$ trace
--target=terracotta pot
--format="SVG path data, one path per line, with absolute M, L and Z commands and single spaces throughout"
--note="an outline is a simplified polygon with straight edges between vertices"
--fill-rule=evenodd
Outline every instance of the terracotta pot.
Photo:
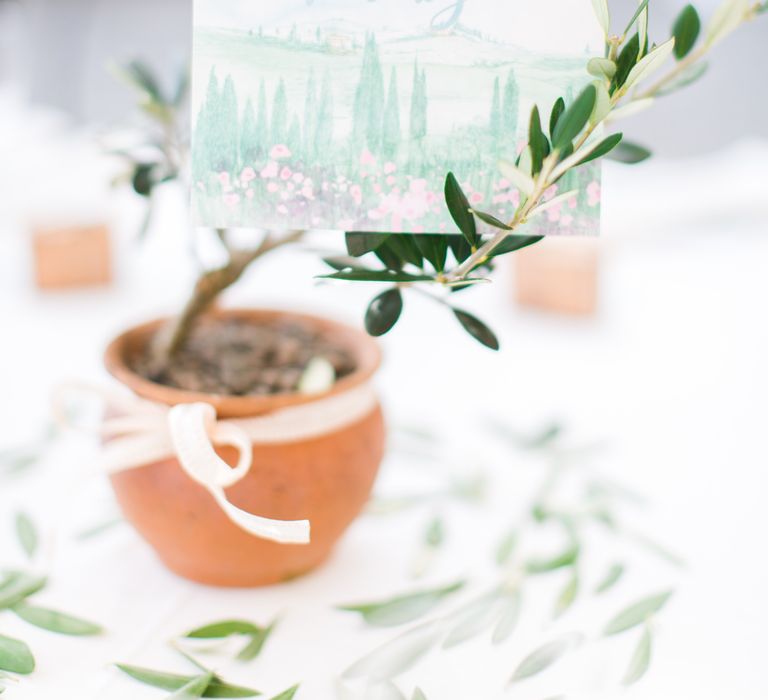
M 333 547 L 367 502 L 383 455 L 385 430 L 378 401 L 368 414 L 331 433 L 301 441 L 253 445 L 253 466 L 245 478 L 227 490 L 228 499 L 237 507 L 264 517 L 286 520 L 310 519 L 312 532 L 310 545 L 280 544 L 252 536 L 231 522 L 206 490 L 184 472 L 175 457 L 113 475 L 111 481 L 123 513 L 172 571 L 194 581 L 217 586 L 252 587 L 285 581 L 311 571 L 328 557 Z M 255 397 L 199 394 L 153 383 L 133 372 L 131 361 L 163 322 L 158 320 L 128 331 L 109 344 L 104 360 L 111 374 L 141 398 L 170 406 L 201 401 L 214 405 L 219 419 L 265 415 L 281 408 L 309 403 L 355 389 L 369 381 L 380 365 L 379 346 L 362 331 L 325 319 L 281 311 L 251 310 L 214 311 L 214 313 L 258 322 L 280 320 L 304 323 L 328 335 L 355 356 L 357 369 L 323 394 L 309 396 L 296 393 Z M 231 465 L 235 460 L 234 451 L 226 447 L 216 451 Z

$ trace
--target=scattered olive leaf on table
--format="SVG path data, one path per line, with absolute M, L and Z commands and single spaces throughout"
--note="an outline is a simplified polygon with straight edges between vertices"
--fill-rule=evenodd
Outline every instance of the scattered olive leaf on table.
M 35 668 L 35 660 L 28 646 L 23 642 L 6 636 L 0 635 L 0 670 L 25 675 L 32 673 Z
M 581 641 L 581 635 L 573 634 L 547 643 L 533 651 L 521 661 L 510 679 L 510 684 L 524 680 L 539 674 L 551 666 Z
M 625 631 L 644 623 L 649 617 L 663 608 L 669 600 L 673 593 L 671 590 L 647 597 L 633 604 L 626 608 L 613 618 L 606 626 L 603 633 L 606 636 L 614 635 Z
M 292 700 L 298 691 L 300 686 L 301 685 L 297 684 L 287 690 L 272 698 L 272 700 Z
M 625 573 L 625 566 L 620 563 L 615 563 L 609 568 L 604 577 L 595 589 L 595 594 L 605 593 L 614 587 L 621 579 Z
M 6 572 L 6 578 L 0 584 L 0 610 L 12 607 L 44 588 L 47 582 L 45 577 L 25 573 L 16 571 Z
M 200 678 L 200 675 L 188 676 L 171 673 L 125 664 L 116 664 L 117 669 L 139 682 L 168 691 L 177 691 Z M 214 674 L 202 697 L 208 698 L 240 698 L 253 697 L 262 694 L 257 690 L 227 683 Z
M 427 698 L 424 692 L 418 687 L 414 689 L 414 691 L 411 700 L 427 700 Z
M 72 636 L 93 636 L 103 633 L 103 628 L 96 624 L 77 617 L 24 602 L 13 605 L 12 611 L 23 620 L 37 627 L 60 634 Z
M 513 633 L 516 628 L 520 615 L 522 598 L 519 590 L 515 590 L 507 594 L 502 612 L 494 629 L 492 637 L 492 641 L 494 645 L 499 645 L 506 641 Z
M 652 636 L 650 626 L 646 623 L 644 630 L 631 659 L 626 673 L 622 682 L 625 685 L 632 685 L 643 677 L 649 669 L 652 655 Z
M 575 601 L 579 591 L 580 581 L 578 574 L 575 570 L 573 574 L 561 592 L 557 599 L 553 613 L 553 618 L 556 619 L 560 617 L 571 608 Z
M 29 559 L 33 558 L 37 551 L 39 539 L 36 526 L 30 517 L 25 512 L 18 512 L 15 518 L 15 525 L 16 533 L 19 543 Z
M 384 601 L 360 604 L 337 606 L 340 610 L 359 613 L 368 624 L 381 627 L 395 626 L 416 620 L 432 610 L 447 597 L 461 589 L 464 585 L 463 580 L 449 585 L 399 596 Z
M 238 653 L 237 658 L 242 661 L 249 661 L 255 659 L 261 652 L 265 643 L 275 628 L 275 621 L 265 628 L 245 620 L 225 620 L 208 624 L 190 631 L 183 636 L 187 639 L 222 639 L 233 636 L 245 636 L 250 639 L 244 648 Z
M 167 700 L 195 700 L 203 697 L 214 678 L 213 672 L 208 672 L 193 678 L 191 681 L 180 688 L 171 695 Z
M 579 545 L 574 543 L 561 553 L 551 558 L 536 558 L 529 560 L 526 564 L 526 569 L 529 574 L 540 574 L 547 573 L 574 565 L 578 560 L 580 553 L 580 549 Z

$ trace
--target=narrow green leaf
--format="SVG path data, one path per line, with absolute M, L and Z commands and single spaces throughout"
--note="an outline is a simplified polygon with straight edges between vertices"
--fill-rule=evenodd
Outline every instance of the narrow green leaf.
M 501 242 L 494 250 L 491 254 L 491 257 L 496 257 L 514 252 L 538 243 L 544 239 L 544 236 L 530 236 L 510 235 Z
M 195 700 L 203 697 L 206 691 L 214 678 L 213 672 L 209 672 L 194 678 L 171 695 L 167 700 Z
M 297 684 L 292 687 L 276 696 L 271 700 L 292 700 L 298 691 L 300 686 L 301 685 Z
M 532 110 L 529 125 L 529 146 L 531 151 L 532 163 L 532 174 L 536 174 L 541 171 L 543 160 L 548 153 L 549 147 L 546 137 L 542 132 L 540 116 L 538 106 L 534 106 Z
M 427 698 L 425 694 L 421 689 L 417 687 L 414 690 L 411 700 L 427 700 Z
M 435 517 L 430 522 L 424 536 L 425 544 L 432 549 L 437 549 L 442 545 L 445 539 L 445 527 L 443 521 L 440 517 Z
M 632 685 L 643 677 L 649 669 L 652 655 L 652 636 L 650 627 L 646 624 L 641 637 L 631 659 L 622 683 L 626 686 Z
M 580 553 L 579 545 L 573 544 L 560 554 L 550 559 L 532 559 L 527 562 L 526 567 L 529 574 L 537 574 L 546 573 L 571 566 L 578 560 Z
M 607 0 L 592 0 L 593 9 L 598 22 L 603 30 L 604 34 L 608 36 L 610 32 L 610 15 Z
M 508 225 L 489 213 L 482 212 L 477 210 L 472 210 L 475 215 L 484 222 L 493 227 L 503 230 L 511 231 L 514 229 Z
M 0 610 L 11 607 L 28 597 L 39 591 L 45 586 L 47 582 L 46 578 L 31 575 L 20 572 L 9 572 L 0 586 Z
M 550 136 L 553 138 L 554 133 L 557 123 L 565 110 L 565 103 L 563 97 L 558 97 L 554 104 L 550 113 Z
M 625 568 L 623 564 L 619 563 L 614 563 L 609 569 L 599 584 L 595 587 L 595 594 L 600 594 L 608 591 L 614 587 L 618 583 L 625 573 Z
M 676 79 L 668 83 L 656 92 L 656 95 L 663 96 L 671 94 L 698 81 L 708 70 L 709 64 L 704 61 L 700 61 L 690 66 L 686 69 L 682 71 Z
M 594 86 L 590 84 L 582 91 L 573 103 L 569 106 L 558 120 L 553 136 L 553 146 L 559 150 L 565 149 L 581 132 L 587 123 L 595 105 L 597 94 Z
M 628 88 L 638 82 L 642 81 L 661 68 L 673 53 L 675 44 L 675 39 L 669 39 L 668 41 L 656 47 L 641 59 L 631 70 L 625 82 L 625 87 Z M 625 105 L 622 109 L 626 110 L 629 105 Z M 640 100 L 636 100 L 635 103 L 640 102 Z
M 410 622 L 419 618 L 431 611 L 447 597 L 464 587 L 464 582 L 460 581 L 447 586 L 421 591 L 400 596 L 384 601 L 361 604 L 339 606 L 340 610 L 360 613 L 368 624 L 381 627 L 394 626 Z
M 32 673 L 35 668 L 35 660 L 29 648 L 24 642 L 4 636 L 0 635 L 0 670 L 24 675 Z
M 507 641 L 516 628 L 520 613 L 521 605 L 521 595 L 519 591 L 515 591 L 509 595 L 495 628 L 492 637 L 492 641 L 495 646 Z
M 499 351 L 500 345 L 498 339 L 488 326 L 474 316 L 465 311 L 453 308 L 453 313 L 464 329 L 474 338 L 483 345 L 495 351 Z
M 446 178 L 445 185 L 445 200 L 451 216 L 469 244 L 474 247 L 477 244 L 478 236 L 474 217 L 470 211 L 470 204 L 453 173 L 449 172 Z
M 447 254 L 449 237 L 446 235 L 431 234 L 427 235 L 414 235 L 415 241 L 421 253 L 437 272 L 442 272 L 445 266 Z
M 651 152 L 645 147 L 623 140 L 607 155 L 608 159 L 628 164 L 634 164 L 642 162 L 652 156 Z
M 666 604 L 672 595 L 673 591 L 665 591 L 665 592 L 645 598 L 630 606 L 622 611 L 607 624 L 603 633 L 607 636 L 614 635 L 630 629 L 645 622 L 647 618 L 662 609 Z
M 689 4 L 681 12 L 674 23 L 672 33 L 675 39 L 674 52 L 675 57 L 679 60 L 685 57 L 693 48 L 699 36 L 701 29 L 701 21 L 697 11 L 694 6 Z
M 264 646 L 275 628 L 277 622 L 272 622 L 269 626 L 258 631 L 252 634 L 252 638 L 237 655 L 237 659 L 245 662 L 250 661 L 258 657 L 262 651 Z
M 358 264 L 355 259 L 348 256 L 331 256 L 323 258 L 323 261 L 332 268 L 337 271 L 348 270 L 346 269 L 360 270 L 369 269 Z
M 403 299 L 399 288 L 395 287 L 382 293 L 373 299 L 368 308 L 365 317 L 365 326 L 368 333 L 372 336 L 377 337 L 382 336 L 391 330 L 396 324 L 402 314 L 403 306 Z
M 235 635 L 250 635 L 262 631 L 261 627 L 250 622 L 242 620 L 238 620 L 232 619 L 211 623 L 197 628 L 183 635 L 185 638 L 194 639 L 220 639 Z
M 634 24 L 640 16 L 646 9 L 649 3 L 649 0 L 641 0 L 635 12 L 629 21 L 623 33 L 624 35 L 628 34 Z
M 578 574 L 575 571 L 561 592 L 557 599 L 553 613 L 553 618 L 556 619 L 562 616 L 567 610 L 571 608 L 575 601 L 579 591 L 580 583 Z
M 518 534 L 516 530 L 513 530 L 504 537 L 499 544 L 496 551 L 496 561 L 498 565 L 502 566 L 508 563 L 518 544 Z
M 611 94 L 624 85 L 630 72 L 637 62 L 639 56 L 640 48 L 639 36 L 636 32 L 624 46 L 619 55 L 616 62 L 617 69 L 611 85 Z
M 463 236 L 453 235 L 448 237 L 449 245 L 456 261 L 459 263 L 464 262 L 471 255 L 472 251 L 470 245 Z
M 348 254 L 354 257 L 360 257 L 377 249 L 387 240 L 389 234 L 361 232 L 346 232 L 345 239 Z
M 404 263 L 409 263 L 417 267 L 421 268 L 423 264 L 423 257 L 415 241 L 416 236 L 412 234 L 393 234 L 385 241 L 384 246 L 397 256 Z M 398 268 L 403 265 L 397 265 Z
M 607 155 L 615 148 L 619 145 L 623 138 L 623 133 L 616 133 L 607 137 L 600 142 L 573 166 L 576 167 L 583 164 L 597 159 Z
M 342 271 L 327 275 L 322 275 L 318 278 L 325 279 L 371 282 L 406 282 L 435 281 L 432 276 L 424 274 L 412 274 L 400 271 L 380 270 L 352 270 L 348 271 Z
M 37 550 L 39 540 L 36 527 L 30 517 L 26 513 L 20 512 L 16 514 L 15 523 L 16 534 L 19 542 L 29 559 L 33 558 Z
M 534 189 L 534 182 L 532 178 L 523 167 L 500 158 L 498 163 L 498 167 L 502 175 L 513 183 L 514 186 L 521 191 L 524 195 L 528 196 L 532 194 Z M 524 153 L 530 154 L 530 148 L 527 148 Z
M 67 614 L 44 608 L 35 606 L 25 602 L 20 602 L 13 606 L 12 610 L 18 617 L 35 626 L 59 634 L 73 636 L 93 636 L 103 633 L 103 628 L 97 624 Z
M 116 667 L 124 673 L 138 681 L 151 686 L 170 691 L 177 691 L 198 678 L 198 676 L 187 676 L 162 672 L 141 667 L 123 664 L 116 664 Z M 258 690 L 229 684 L 214 676 L 202 697 L 209 698 L 235 698 L 254 697 L 261 694 Z
M 577 637 L 571 636 L 561 638 L 543 645 L 531 653 L 521 661 L 511 678 L 510 683 L 518 682 L 529 678 L 539 674 L 551 666 L 573 647 L 577 642 Z
M 503 599 L 501 592 L 493 591 L 478 598 L 463 608 L 455 617 L 455 623 L 446 635 L 442 645 L 444 649 L 453 648 L 475 637 L 493 626 L 498 618 L 498 610 Z

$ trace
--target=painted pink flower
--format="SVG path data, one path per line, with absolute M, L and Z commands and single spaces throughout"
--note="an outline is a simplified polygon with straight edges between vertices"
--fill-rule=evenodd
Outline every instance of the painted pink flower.
M 248 189 L 246 193 L 246 197 L 250 200 L 252 200 L 254 198 L 255 194 L 254 190 L 252 189 Z
M 558 185 L 552 185 L 543 192 L 543 198 L 545 201 L 553 198 L 557 193 L 558 189 Z
M 305 181 L 304 187 L 302 189 L 301 193 L 305 198 L 310 200 L 314 200 L 314 195 L 312 187 L 307 185 Z
M 384 166 L 384 173 L 388 175 L 393 173 L 397 170 L 397 166 L 392 162 L 387 162 Z
M 262 178 L 267 179 L 277 177 L 278 173 L 278 165 L 273 159 L 261 170 L 260 175 Z
M 277 208 L 278 213 L 282 215 L 287 215 L 288 213 L 288 208 L 284 205 L 280 204 Z
M 492 199 L 492 203 L 495 204 L 500 204 L 509 201 L 509 194 L 505 193 L 503 194 L 495 195 Z
M 292 192 L 295 190 L 295 186 L 293 182 L 288 182 L 286 186 L 287 191 Z
M 574 209 L 577 207 L 578 203 L 577 198 L 576 196 L 573 196 L 568 199 L 568 205 L 570 209 Z
M 569 214 L 566 214 L 561 217 L 560 221 L 560 225 L 563 227 L 568 227 L 572 224 L 574 220 L 573 216 Z
M 291 169 L 287 166 L 284 166 L 280 172 L 280 178 L 285 181 L 291 178 L 292 173 Z
M 354 184 L 350 189 L 350 193 L 356 205 L 360 206 L 362 202 L 362 189 L 360 185 Z
M 484 197 L 480 192 L 473 192 L 469 198 L 470 204 L 475 205 L 479 204 L 483 201 Z
M 298 184 L 302 183 L 304 179 L 304 175 L 302 173 L 296 172 L 293 175 L 292 180 L 293 178 L 294 183 Z
M 232 207 L 236 206 L 240 201 L 240 195 L 236 193 L 233 193 L 224 195 L 224 202 L 227 206 Z
M 390 186 L 394 185 L 396 182 L 396 177 L 392 175 L 391 175 L 386 178 L 386 183 L 389 187 Z
M 547 217 L 550 222 L 556 222 L 560 220 L 561 214 L 562 203 L 558 203 L 547 210 Z
M 519 208 L 520 202 L 520 195 L 519 190 L 515 189 L 510 193 L 508 201 L 512 203 L 515 209 Z
M 267 188 L 268 192 L 273 193 L 278 192 L 279 188 L 278 184 L 274 182 L 270 182 L 267 186 Z
M 374 155 L 366 148 L 361 152 L 360 163 L 363 166 L 375 166 L 377 161 Z
M 221 185 L 226 186 L 230 184 L 230 174 L 227 172 L 220 172 L 218 175 L 218 179 L 221 184 Z
M 601 187 L 599 182 L 593 180 L 587 187 L 588 205 L 592 207 L 596 206 L 600 203 L 601 199 Z
M 374 187 L 374 192 L 378 194 L 381 193 L 382 189 L 381 185 L 377 184 L 375 184 Z
M 282 144 L 278 144 L 273 147 L 270 152 L 270 158 L 274 159 L 278 159 L 287 158 L 291 156 L 291 152 L 288 147 Z
M 510 181 L 506 178 L 502 178 L 498 183 L 498 189 L 500 190 L 504 190 L 508 189 L 511 185 Z
M 240 181 L 245 185 L 255 179 L 257 175 L 255 171 L 252 167 L 248 166 L 249 167 L 244 168 L 240 176 Z

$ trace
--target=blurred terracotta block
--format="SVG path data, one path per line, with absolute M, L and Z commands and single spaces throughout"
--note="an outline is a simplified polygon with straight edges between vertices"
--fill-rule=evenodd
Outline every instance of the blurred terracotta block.
M 41 289 L 56 289 L 106 285 L 112 281 L 110 231 L 105 225 L 54 228 L 50 227 L 36 229 L 33 233 L 33 246 L 36 284 Z
M 514 282 L 517 302 L 522 306 L 568 315 L 593 315 L 597 307 L 598 293 L 599 257 L 598 241 L 584 238 L 566 238 L 550 237 L 537 244 L 514 254 L 516 270 Z

